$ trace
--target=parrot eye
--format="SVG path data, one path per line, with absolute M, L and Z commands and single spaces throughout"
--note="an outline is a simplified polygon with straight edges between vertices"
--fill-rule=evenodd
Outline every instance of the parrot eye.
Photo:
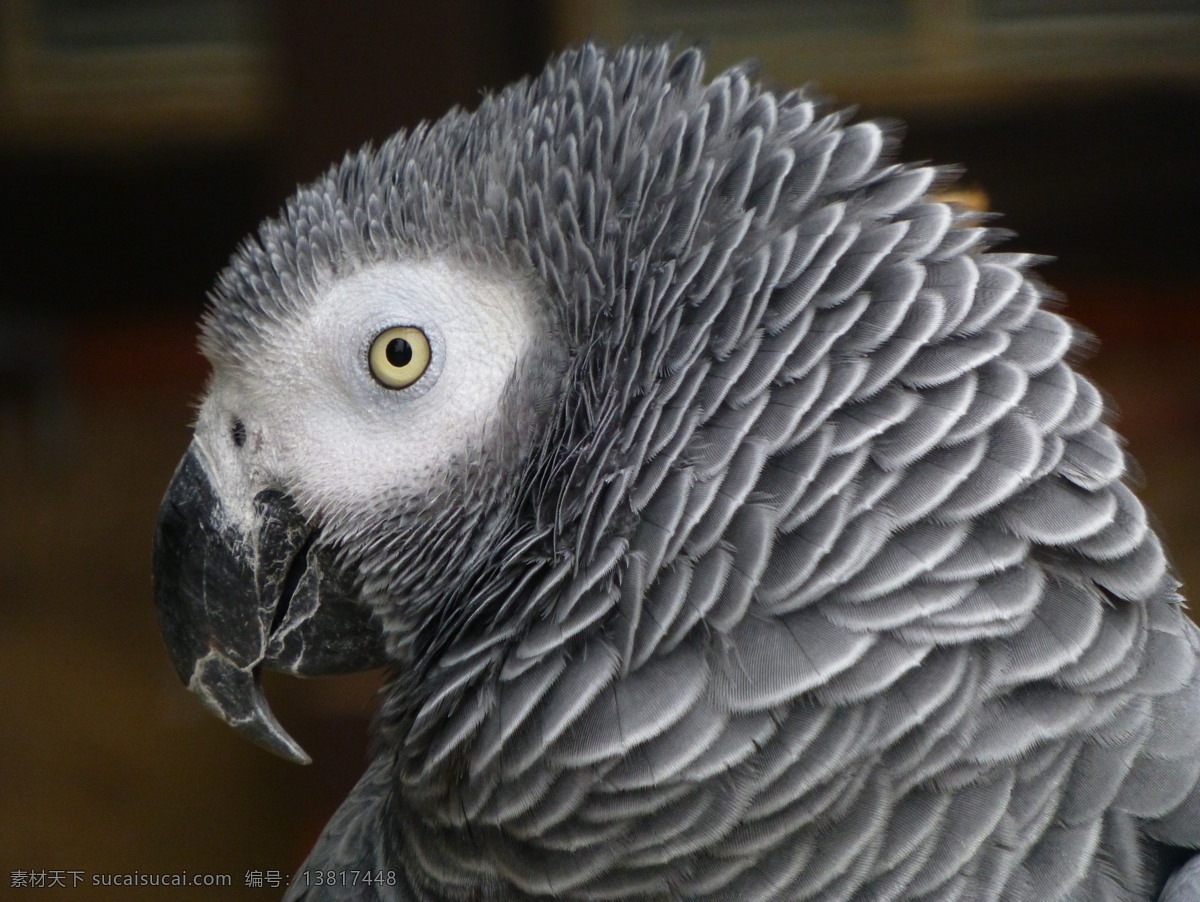
M 427 370 L 431 357 L 430 343 L 424 332 L 415 327 L 402 326 L 385 329 L 372 341 L 368 354 L 368 363 L 372 375 L 379 384 L 390 389 L 403 389 L 415 383 Z

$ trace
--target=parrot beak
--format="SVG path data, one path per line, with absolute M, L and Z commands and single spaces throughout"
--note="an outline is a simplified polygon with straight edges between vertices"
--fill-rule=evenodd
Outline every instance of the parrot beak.
M 160 629 L 181 679 L 214 713 L 262 747 L 294 762 L 309 763 L 309 757 L 274 718 L 261 687 L 262 667 L 309 677 L 351 672 L 382 666 L 386 662 L 382 630 L 369 610 L 354 599 L 345 580 L 315 541 L 315 533 L 286 494 L 269 489 L 254 497 L 254 528 L 245 533 L 229 524 L 220 499 L 194 447 L 182 458 L 159 510 L 154 549 L 154 593 Z

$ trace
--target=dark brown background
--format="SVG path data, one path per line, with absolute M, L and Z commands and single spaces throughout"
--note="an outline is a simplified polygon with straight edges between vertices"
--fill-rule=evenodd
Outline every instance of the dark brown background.
M 275 712 L 317 762 L 301 769 L 261 753 L 207 714 L 178 684 L 157 635 L 150 597 L 149 554 L 156 505 L 188 438 L 189 405 L 202 389 L 205 367 L 194 350 L 195 322 L 214 274 L 242 235 L 278 206 L 290 190 L 351 148 L 459 104 L 472 106 L 482 91 L 534 70 L 568 36 L 559 4 L 462 0 L 444 3 L 281 3 L 263 5 L 256 35 L 271 51 L 270 89 L 247 127 L 154 131 L 129 101 L 130 131 L 76 117 L 40 129 L 6 111 L 0 125 L 0 303 L 0 860 L 0 885 L 8 890 L 12 871 L 175 872 L 231 874 L 234 890 L 26 890 L 34 898 L 277 898 L 279 891 L 244 888 L 246 870 L 290 872 L 362 767 L 377 674 L 317 682 L 269 681 Z M 1019 236 L 1010 246 L 1058 256 L 1042 273 L 1068 296 L 1070 314 L 1097 334 L 1104 350 L 1086 366 L 1116 402 L 1121 429 L 1145 472 L 1144 495 L 1156 511 L 1186 582 L 1200 586 L 1200 557 L 1194 550 L 1200 516 L 1200 323 L 1196 242 L 1200 88 L 1195 78 L 1089 80 L 1086 91 L 1025 92 L 1006 101 L 911 106 L 904 157 L 962 164 Z M 864 115 L 894 112 L 867 101 Z

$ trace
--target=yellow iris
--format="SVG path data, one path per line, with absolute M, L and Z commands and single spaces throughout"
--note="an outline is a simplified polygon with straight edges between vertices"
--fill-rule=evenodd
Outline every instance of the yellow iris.
M 368 353 L 368 364 L 373 377 L 386 388 L 395 389 L 407 388 L 418 380 L 426 372 L 431 360 L 430 343 L 424 332 L 415 327 L 399 326 L 384 330 L 373 340 Z

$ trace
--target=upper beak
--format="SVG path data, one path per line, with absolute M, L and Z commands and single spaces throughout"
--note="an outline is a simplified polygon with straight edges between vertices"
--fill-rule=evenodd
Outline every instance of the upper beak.
M 343 575 L 332 566 L 329 553 L 314 541 L 315 534 L 287 495 L 270 489 L 254 497 L 254 527 L 244 532 L 231 524 L 201 460 L 192 447 L 180 462 L 159 510 L 154 549 L 154 592 L 160 628 L 180 677 L 217 715 L 261 746 L 291 760 L 305 764 L 311 759 L 274 718 L 261 688 L 261 667 L 309 676 L 351 672 L 383 665 L 386 661 L 382 631 L 367 607 L 355 600 Z

